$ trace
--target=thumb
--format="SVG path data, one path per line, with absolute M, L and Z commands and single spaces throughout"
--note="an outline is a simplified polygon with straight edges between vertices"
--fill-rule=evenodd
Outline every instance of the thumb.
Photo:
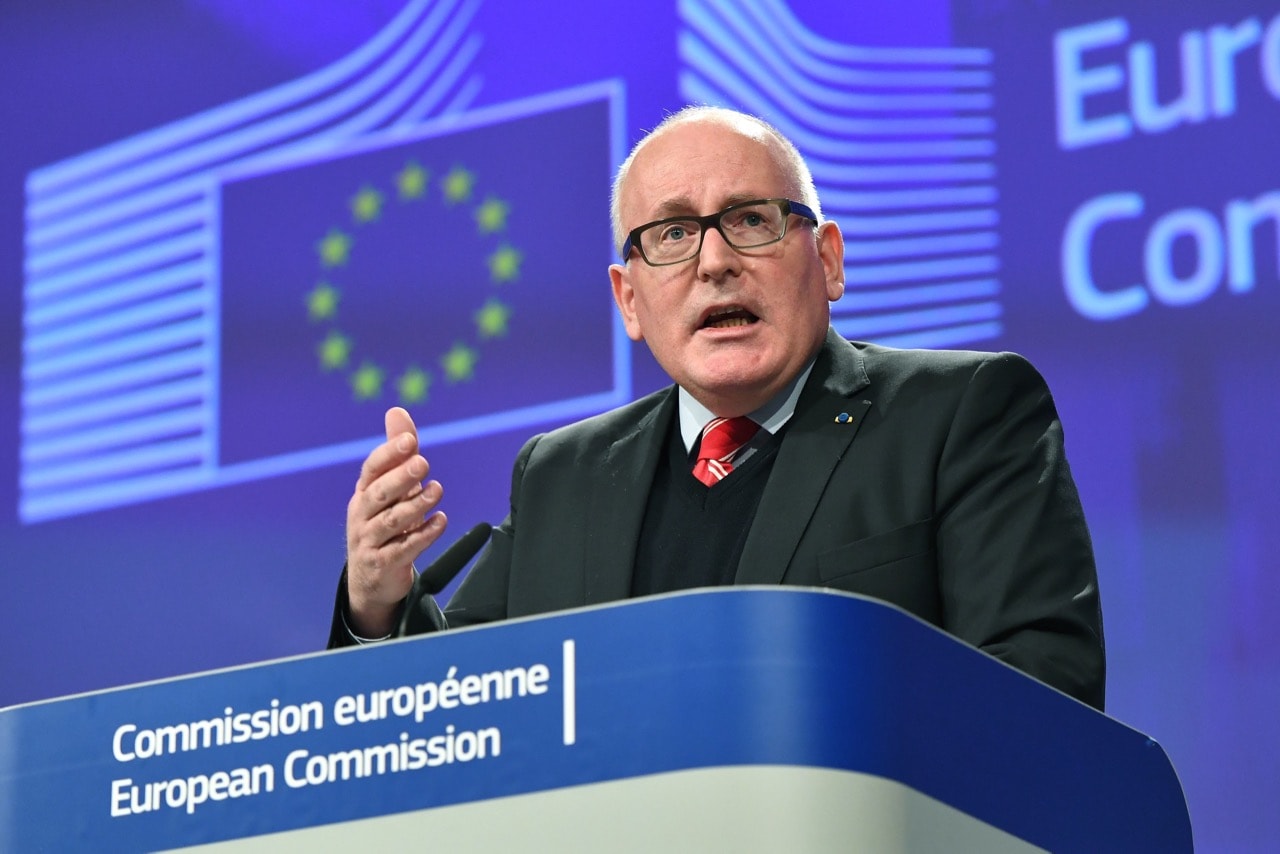
M 384 421 L 387 441 L 391 441 L 402 434 L 407 433 L 417 436 L 417 431 L 413 419 L 405 409 L 400 407 L 394 407 L 387 410 Z

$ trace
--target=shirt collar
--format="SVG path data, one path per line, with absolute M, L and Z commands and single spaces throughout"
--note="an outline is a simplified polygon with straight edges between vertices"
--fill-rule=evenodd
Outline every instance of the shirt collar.
M 754 421 L 770 434 L 776 433 L 794 414 L 799 395 L 815 363 L 811 361 L 792 381 L 761 407 L 747 414 Z M 690 452 L 708 422 L 716 415 L 700 403 L 682 387 L 678 387 L 678 409 L 681 435 L 686 451 Z

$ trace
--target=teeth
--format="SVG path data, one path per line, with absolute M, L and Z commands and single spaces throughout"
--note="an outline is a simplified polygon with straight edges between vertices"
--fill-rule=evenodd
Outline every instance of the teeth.
M 714 313 L 705 320 L 704 326 L 710 328 L 731 328 L 749 325 L 753 319 L 748 311 L 740 306 L 731 306 Z

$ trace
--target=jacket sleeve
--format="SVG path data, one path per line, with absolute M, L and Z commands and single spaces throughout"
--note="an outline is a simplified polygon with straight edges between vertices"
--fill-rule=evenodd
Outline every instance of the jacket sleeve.
M 1039 373 L 1020 356 L 1004 353 L 979 362 L 955 410 L 939 462 L 937 477 L 937 541 L 944 628 L 959 638 L 1101 710 L 1104 702 L 1105 662 L 1099 592 L 1091 542 L 1077 491 L 1066 459 L 1062 426 L 1048 388 Z

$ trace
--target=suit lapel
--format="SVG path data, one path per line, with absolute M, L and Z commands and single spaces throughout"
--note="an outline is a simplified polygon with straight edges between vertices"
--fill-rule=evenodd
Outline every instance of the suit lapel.
M 850 446 L 872 402 L 851 396 L 870 385 L 860 354 L 831 329 L 803 391 L 784 437 L 746 542 L 735 580 L 737 584 L 779 584 L 836 466 Z M 849 420 L 838 420 L 842 412 Z
M 630 596 L 635 557 L 647 502 L 664 442 L 675 414 L 676 393 L 673 387 L 659 404 L 638 419 L 634 426 L 610 446 L 601 465 L 599 476 L 595 478 L 586 520 L 588 531 L 585 553 L 585 604 L 596 604 L 624 599 Z

